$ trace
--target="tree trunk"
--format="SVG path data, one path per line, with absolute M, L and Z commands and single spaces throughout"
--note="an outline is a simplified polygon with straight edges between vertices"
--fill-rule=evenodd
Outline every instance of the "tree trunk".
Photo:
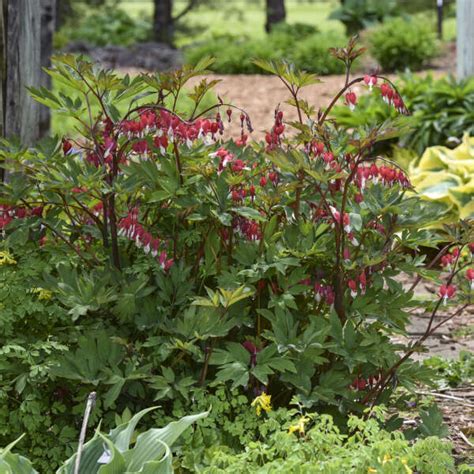
M 285 5 L 284 0 L 266 0 L 266 20 L 265 29 L 267 33 L 271 31 L 272 27 L 277 23 L 285 21 L 286 15 Z
M 154 9 L 153 32 L 155 41 L 162 42 L 171 45 L 173 44 L 174 34 L 174 23 L 172 14 L 173 0 L 154 0 Z
M 458 79 L 463 79 L 474 75 L 474 0 L 457 0 L 457 73 Z
M 51 66 L 51 58 L 53 51 L 53 36 L 56 25 L 56 0 L 41 0 L 42 15 L 41 18 L 41 67 L 46 68 Z M 43 105 L 40 104 L 39 133 L 41 137 L 48 135 L 50 128 L 50 109 Z M 41 73 L 41 85 L 46 88 L 50 89 L 52 84 L 51 81 L 51 77 L 43 71 Z
M 1 136 L 8 138 L 18 137 L 22 144 L 31 145 L 39 138 L 39 105 L 29 96 L 26 86 L 32 86 L 36 87 L 41 86 L 40 49 L 41 10 L 39 0 L 0 0 L 1 6 L 0 26 L 1 48 L 1 57 L 0 80 L 1 87 L 0 114 L 0 126 Z M 7 179 L 2 172 L 1 179 Z
M 55 5 L 55 27 L 57 31 L 63 26 L 67 19 L 73 15 L 73 9 L 71 4 L 71 0 L 56 0 Z

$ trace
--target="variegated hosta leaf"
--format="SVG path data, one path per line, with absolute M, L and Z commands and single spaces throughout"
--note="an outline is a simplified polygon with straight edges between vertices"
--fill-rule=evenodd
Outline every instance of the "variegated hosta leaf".
M 130 449 L 130 444 L 137 424 L 143 416 L 158 407 L 151 407 L 140 412 L 133 417 L 129 421 L 118 426 L 105 435 L 97 431 L 92 439 L 84 445 L 81 457 L 79 474 L 152 474 L 167 474 L 172 473 L 172 456 L 170 447 L 189 426 L 198 420 L 207 416 L 208 412 L 184 417 L 159 429 L 151 429 L 139 435 L 134 446 Z M 57 472 L 57 474 L 73 474 L 77 455 L 75 453 Z

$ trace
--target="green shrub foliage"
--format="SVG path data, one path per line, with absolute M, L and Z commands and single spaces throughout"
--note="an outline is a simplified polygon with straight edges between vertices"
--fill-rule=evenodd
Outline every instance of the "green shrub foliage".
M 381 22 L 385 19 L 398 13 L 399 9 L 396 0 L 387 0 L 383 2 L 375 0 L 345 0 L 337 9 L 332 12 L 329 18 L 340 20 L 344 25 L 348 35 L 353 35 L 358 33 L 362 30 L 367 28 L 375 23 Z
M 378 62 L 384 71 L 402 71 L 409 69 L 414 71 L 418 70 L 436 56 L 438 51 L 439 46 L 436 39 L 434 30 L 429 22 L 421 18 L 412 18 L 408 19 L 402 18 L 394 18 L 387 21 L 383 24 L 374 28 L 369 35 L 369 41 L 371 48 L 371 53 Z
M 90 391 L 97 391 L 98 402 L 91 421 L 96 425 L 101 417 L 105 431 L 114 425 L 116 413 L 138 412 L 156 401 L 169 416 L 177 401 L 191 407 L 196 395 L 234 389 L 259 411 L 286 405 L 297 394 L 306 410 L 332 412 L 342 424 L 347 415 L 390 400 L 396 384 L 412 389 L 417 381 L 428 379 L 428 371 L 410 357 L 437 326 L 434 319 L 442 303 L 465 305 L 471 288 L 466 269 L 471 259 L 468 245 L 473 239 L 466 224 L 446 231 L 442 238 L 450 243 L 442 250 L 450 260 L 449 270 L 442 274 L 428 266 L 420 246 L 436 246 L 440 238 L 422 227 L 438 216 L 438 206 L 405 196 L 409 183 L 404 173 L 373 152 L 374 145 L 396 134 L 395 123 L 385 123 L 352 137 L 327 116 L 338 99 L 351 107 L 358 101 L 352 87 L 365 79 L 351 78 L 326 109 L 318 112 L 298 96 L 301 88 L 319 80 L 285 63 L 257 62 L 286 83 L 299 120 L 287 124 L 277 108 L 274 123 L 262 142 L 247 142 L 252 125 L 247 113 L 220 101 L 202 113 L 181 114 L 180 95 L 187 94 L 197 107 L 215 81 L 199 80 L 190 93 L 182 89 L 190 78 L 201 75 L 211 64 L 211 59 L 172 73 L 120 77 L 73 56 L 62 56 L 54 60 L 53 79 L 82 94 L 74 99 L 42 89 L 30 91 L 38 101 L 77 120 L 78 139 L 50 138 L 30 149 L 2 141 L 1 156 L 8 179 L 2 186 L 0 275 L 1 337 L 0 394 L 1 441 L 6 445 L 26 431 L 18 447 L 42 473 L 52 472 L 72 452 L 78 432 L 83 400 Z M 390 338 L 404 334 L 412 306 L 428 309 L 426 335 L 409 347 Z M 439 293 L 422 302 L 396 278 L 401 271 L 427 278 L 440 285 Z M 332 51 L 348 68 L 360 53 L 352 41 L 344 48 Z M 378 78 L 379 86 L 401 112 L 407 112 L 390 84 Z M 242 128 L 235 140 L 223 140 L 221 133 L 230 119 Z
M 225 74 L 261 74 L 262 70 L 253 61 L 256 57 L 268 60 L 278 60 L 283 57 L 299 68 L 322 75 L 342 73 L 345 67 L 334 58 L 327 54 L 328 48 L 336 44 L 340 45 L 344 43 L 344 38 L 334 33 L 317 33 L 305 24 L 303 28 L 296 25 L 278 25 L 265 39 L 254 39 L 238 38 L 231 36 L 220 36 L 201 44 L 191 46 L 184 50 L 186 62 L 195 65 L 205 56 L 214 56 L 216 60 L 212 67 L 213 72 Z
M 129 46 L 135 43 L 148 39 L 151 31 L 151 25 L 150 21 L 132 18 L 128 13 L 119 7 L 103 8 L 98 9 L 90 8 L 79 9 L 75 17 L 66 23 L 57 34 L 55 41 L 58 47 L 62 47 L 71 41 L 84 41 L 89 44 L 95 46 L 103 46 L 112 45 Z

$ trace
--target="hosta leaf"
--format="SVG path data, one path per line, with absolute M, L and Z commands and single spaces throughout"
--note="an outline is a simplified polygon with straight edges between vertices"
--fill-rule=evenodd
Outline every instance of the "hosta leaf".
M 160 460 L 165 455 L 167 450 L 185 430 L 195 422 L 207 416 L 209 412 L 205 412 L 195 415 L 186 416 L 177 421 L 172 422 L 163 428 L 157 429 L 151 429 L 139 435 L 134 448 L 126 453 L 125 457 L 129 461 L 127 467 L 128 471 L 132 472 L 140 470 L 147 462 Z

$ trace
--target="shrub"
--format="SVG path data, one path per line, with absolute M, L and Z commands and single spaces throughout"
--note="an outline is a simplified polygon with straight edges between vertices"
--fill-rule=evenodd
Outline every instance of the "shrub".
M 429 23 L 420 19 L 413 19 L 394 18 L 375 28 L 369 33 L 370 52 L 378 62 L 384 71 L 398 71 L 407 69 L 418 70 L 437 55 L 438 47 L 435 33 Z
M 375 23 L 383 21 L 387 17 L 394 15 L 398 12 L 398 8 L 396 0 L 389 0 L 382 2 L 375 0 L 345 0 L 337 9 L 332 12 L 329 18 L 339 20 L 345 25 L 347 35 L 351 36 L 358 33 L 362 30 L 367 28 Z
M 70 41 L 85 41 L 92 45 L 99 46 L 114 45 L 127 46 L 147 39 L 151 30 L 151 25 L 149 21 L 141 19 L 134 19 L 127 12 L 120 8 L 113 8 L 101 9 L 83 13 L 80 20 L 77 18 L 74 22 L 63 27 L 60 31 L 55 40 L 57 46 L 63 46 Z
M 69 449 L 78 432 L 77 416 L 86 393 L 97 391 L 98 401 L 92 422 L 102 417 L 104 429 L 112 427 L 117 413 L 142 411 L 155 399 L 170 416 L 177 400 L 188 407 L 199 393 L 236 390 L 261 411 L 286 405 L 297 394 L 305 411 L 331 412 L 344 427 L 349 413 L 361 413 L 368 407 L 397 400 L 392 381 L 412 390 L 417 382 L 429 380 L 429 373 L 410 357 L 439 325 L 434 320 L 443 302 L 461 309 L 467 304 L 470 285 L 465 270 L 470 263 L 471 230 L 459 226 L 439 236 L 423 228 L 439 216 L 440 206 L 406 195 L 409 183 L 404 173 L 373 152 L 374 144 L 393 136 L 396 123 L 382 124 L 351 137 L 328 116 L 338 99 L 352 107 L 358 100 L 351 88 L 365 78 L 351 78 L 327 108 L 316 113 L 298 94 L 302 87 L 319 82 L 315 76 L 283 63 L 257 62 L 265 70 L 275 74 L 287 85 L 299 119 L 288 125 L 278 109 L 264 142 L 247 144 L 247 133 L 253 127 L 247 113 L 220 101 L 201 113 L 195 112 L 216 81 L 200 80 L 189 93 L 185 89 L 188 79 L 202 75 L 212 61 L 164 74 L 119 77 L 112 71 L 102 71 L 81 58 L 65 56 L 55 59 L 52 78 L 81 93 L 76 99 L 44 89 L 30 91 L 38 101 L 77 120 L 80 138 L 52 137 L 29 149 L 2 141 L 1 155 L 9 180 L 2 185 L 0 278 L 17 283 L 13 289 L 1 287 L 1 304 L 12 310 L 0 322 L 0 339 L 5 362 L 0 366 L 2 437 L 27 430 L 22 449 L 47 474 L 62 461 L 59 451 Z M 437 246 L 441 238 L 450 242 L 451 271 L 441 274 L 425 265 L 420 246 Z M 392 335 L 403 335 L 414 305 L 429 312 L 425 335 L 409 345 L 393 341 Z M 439 285 L 438 295 L 421 300 L 395 278 L 402 272 L 427 277 Z M 361 52 L 353 42 L 332 51 L 348 68 Z M 236 120 L 242 134 L 234 141 L 220 139 L 227 120 Z M 378 83 L 402 113 L 406 110 L 389 82 Z M 196 104 L 184 119 L 178 104 L 183 93 Z M 40 262 L 49 262 L 40 275 Z M 150 102 L 136 104 L 146 96 Z
M 409 97 L 414 116 L 414 127 L 412 132 L 401 141 L 401 146 L 413 148 L 420 155 L 426 147 L 438 145 L 448 146 L 459 145 L 464 133 L 474 136 L 474 78 L 470 78 L 460 81 L 451 76 L 436 80 L 431 75 L 423 79 L 415 79 L 407 76 L 402 89 Z
M 301 29 L 297 35 L 291 34 L 293 26 L 282 26 L 274 29 L 265 39 L 240 39 L 229 36 L 218 37 L 201 45 L 192 46 L 184 50 L 186 61 L 192 64 L 197 64 L 204 56 L 212 56 L 216 58 L 213 68 L 214 72 L 224 74 L 253 74 L 262 73 L 261 69 L 253 63 L 253 59 L 258 57 L 268 60 L 277 60 L 283 57 L 293 63 L 296 67 L 320 74 L 336 74 L 344 71 L 343 65 L 334 58 L 327 54 L 329 47 L 335 44 L 341 44 L 343 39 L 334 34 L 310 33 L 310 29 Z

